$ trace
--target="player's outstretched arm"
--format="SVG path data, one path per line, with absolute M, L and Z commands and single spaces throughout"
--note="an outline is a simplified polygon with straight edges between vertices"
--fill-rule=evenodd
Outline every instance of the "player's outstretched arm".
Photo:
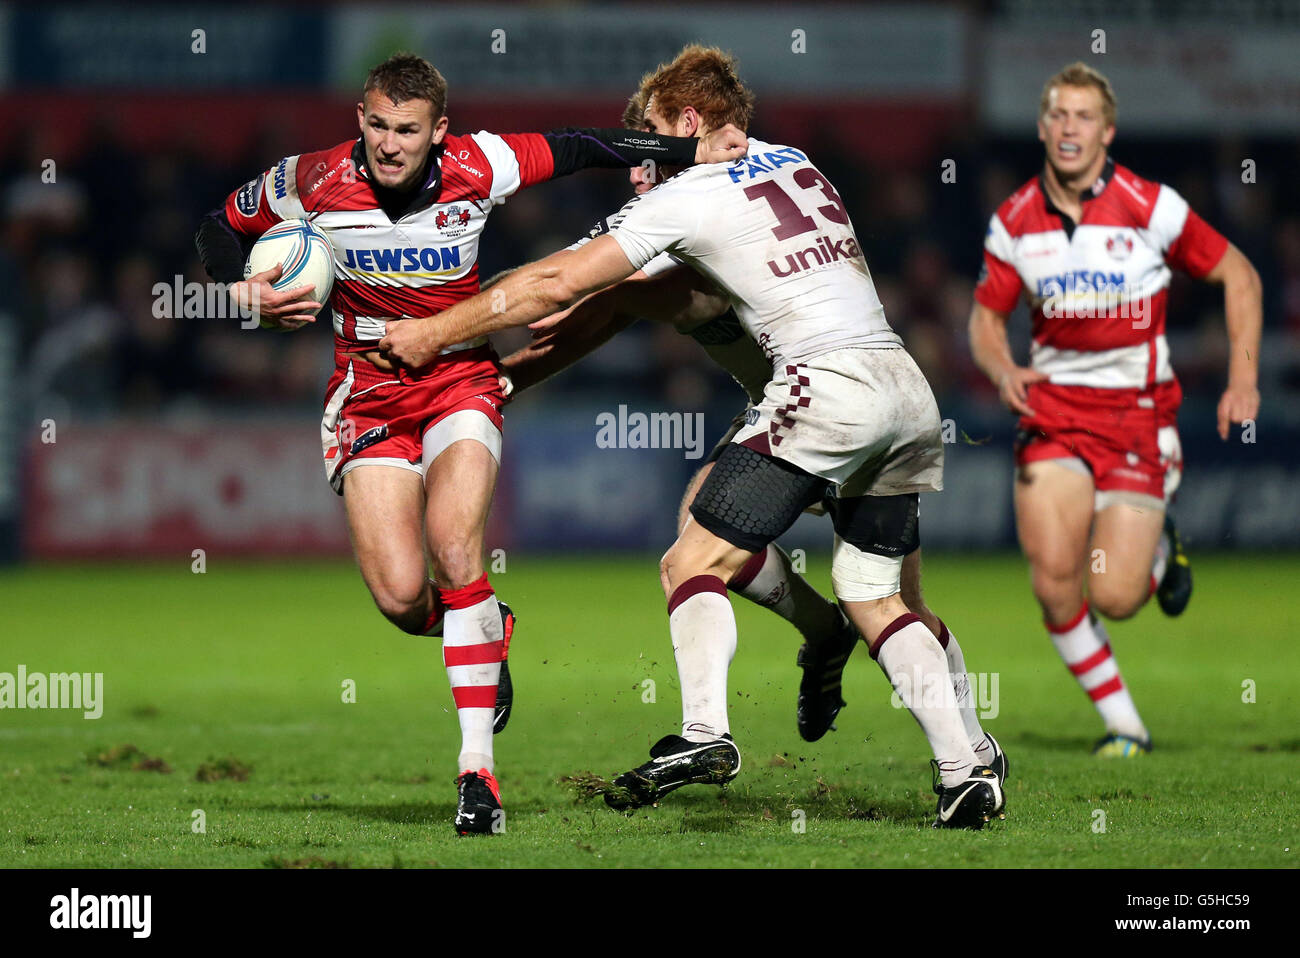
M 536 332 L 534 342 L 503 359 L 502 364 L 517 393 L 541 382 L 593 352 L 615 335 L 641 318 L 671 324 L 682 330 L 688 330 L 725 312 L 730 302 L 692 269 L 679 267 L 649 278 L 639 271 L 624 281 L 589 296 L 566 312 L 551 315 L 529 325 Z
M 564 250 L 514 271 L 490 289 L 437 315 L 389 322 L 379 348 L 392 360 L 413 370 L 425 366 L 448 346 L 514 326 L 524 325 L 567 308 L 590 293 L 625 279 L 636 271 L 616 241 L 607 234 L 575 250 Z
M 1219 262 L 1206 276 L 1206 280 L 1224 286 L 1226 328 L 1230 345 L 1228 383 L 1217 408 L 1217 428 L 1221 439 L 1227 440 L 1230 426 L 1256 417 L 1260 406 L 1260 395 L 1258 389 L 1258 362 L 1262 322 L 1262 285 L 1257 272 L 1246 256 L 1230 243 Z
M 1014 361 L 1006 331 L 1008 316 L 976 302 L 971 313 L 968 330 L 971 349 L 975 363 L 998 389 L 1001 400 L 1012 411 L 1022 415 L 1035 415 L 1029 406 L 1026 387 L 1031 383 L 1046 380 L 1047 376 L 1030 368 L 1018 366 Z
M 677 266 L 649 277 L 641 270 L 624 281 L 592 295 L 569 311 L 551 315 L 529 324 L 535 334 L 548 331 L 562 323 L 569 324 L 573 315 L 582 311 L 581 322 L 592 321 L 596 310 L 611 314 L 625 313 L 634 318 L 641 318 L 670 324 L 685 332 L 727 311 L 730 307 L 730 301 L 700 274 L 685 266 Z
M 618 128 L 604 129 L 591 128 L 555 130 L 542 135 L 550 151 L 551 169 L 548 178 L 560 177 L 587 168 L 606 168 L 625 169 L 650 162 L 669 167 L 688 166 L 692 164 L 731 162 L 744 156 L 748 150 L 748 136 L 734 125 L 728 124 L 699 138 L 666 136 L 649 132 Z M 526 150 L 526 144 L 515 135 L 505 135 L 507 143 Z M 537 180 L 525 173 L 525 184 Z

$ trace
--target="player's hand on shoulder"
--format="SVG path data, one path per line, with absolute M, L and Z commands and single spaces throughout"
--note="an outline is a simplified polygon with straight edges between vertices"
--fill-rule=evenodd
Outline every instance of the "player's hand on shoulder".
M 1217 428 L 1221 439 L 1227 440 L 1231 425 L 1240 424 L 1247 420 L 1254 420 L 1258 413 L 1261 399 L 1258 388 L 1230 383 L 1223 394 L 1217 407 Z
M 1034 383 L 1046 381 L 1049 377 L 1045 374 L 1027 367 L 1013 366 L 1001 376 L 998 385 L 1000 399 L 1010 410 L 1021 415 L 1030 416 L 1036 415 L 1028 404 L 1028 386 Z
M 228 293 L 240 309 L 257 318 L 261 327 L 283 331 L 293 331 L 315 320 L 315 313 L 320 307 L 316 301 L 308 298 L 314 290 L 314 285 L 310 284 L 281 290 L 275 290 L 272 284 L 282 275 L 282 266 L 278 264 L 270 269 L 254 275 L 243 281 L 231 284 Z
M 732 162 L 746 155 L 748 151 L 748 136 L 732 124 L 727 124 L 697 140 L 696 164 Z

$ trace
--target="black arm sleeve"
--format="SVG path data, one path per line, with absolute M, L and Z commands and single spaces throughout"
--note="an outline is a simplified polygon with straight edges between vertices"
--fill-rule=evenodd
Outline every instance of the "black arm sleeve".
M 689 166 L 694 164 L 698 140 L 694 138 L 670 137 L 648 132 L 622 129 L 567 128 L 542 134 L 551 147 L 554 163 L 553 177 L 564 176 L 584 168 L 628 168 L 640 165 L 646 160 L 668 166 Z
M 247 251 L 243 242 L 230 226 L 223 209 L 219 208 L 204 216 L 199 225 L 195 239 L 200 258 L 209 276 L 216 281 L 227 284 L 242 281 Z

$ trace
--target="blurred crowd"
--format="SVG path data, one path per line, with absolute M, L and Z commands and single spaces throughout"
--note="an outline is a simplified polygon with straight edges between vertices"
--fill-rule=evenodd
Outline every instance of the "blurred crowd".
M 268 137 L 235 162 L 218 162 L 197 149 L 142 153 L 125 148 L 106 122 L 79 156 L 62 158 L 52 170 L 39 135 L 2 157 L 0 277 L 6 291 L 3 305 L 19 334 L 22 404 L 37 419 L 52 407 L 83 417 L 126 414 L 171 415 L 209 408 L 255 415 L 268 408 L 318 409 L 332 362 L 328 322 L 289 335 L 239 328 L 237 320 L 158 316 L 156 287 L 207 281 L 192 240 L 198 219 L 284 153 L 324 148 L 329 142 L 285 144 Z M 1005 197 L 1040 168 L 1041 151 L 1030 130 L 1022 141 L 1004 142 L 965 133 L 938 147 L 930 161 L 903 168 L 869 168 L 825 128 L 814 142 L 799 143 L 836 185 L 847 205 L 889 318 L 927 373 L 942 405 L 957 402 L 992 407 L 996 394 L 970 362 L 966 326 L 987 218 Z M 1263 279 L 1265 294 L 1264 390 L 1300 391 L 1300 183 L 1290 174 L 1300 160 L 1297 144 L 1279 142 L 1142 140 L 1123 130 L 1111 153 L 1141 175 L 1171 184 L 1249 256 Z M 622 334 L 577 370 L 557 378 L 547 389 L 655 401 L 682 409 L 740 397 L 689 338 L 643 323 Z M 625 175 L 604 171 L 584 173 L 519 194 L 494 213 L 481 249 L 481 278 L 567 245 L 621 204 L 630 191 Z M 1226 361 L 1221 292 L 1181 277 L 1171 290 L 1169 326 L 1175 366 L 1191 396 L 1215 397 L 1222 387 Z M 1028 353 L 1028 321 L 1020 314 L 1013 322 L 1013 345 L 1022 360 Z M 497 345 L 503 353 L 527 338 L 516 331 Z M 1254 160 L 1255 183 L 1242 182 L 1243 160 Z M 954 159 L 955 182 L 944 182 L 940 164 Z M 754 130 L 764 138 L 782 143 L 781 130 Z

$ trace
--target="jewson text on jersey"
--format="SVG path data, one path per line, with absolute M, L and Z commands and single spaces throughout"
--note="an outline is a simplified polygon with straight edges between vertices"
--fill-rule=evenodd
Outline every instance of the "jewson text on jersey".
M 436 272 L 460 268 L 461 256 L 459 246 L 448 247 L 349 249 L 343 250 L 343 266 L 357 271 L 384 273 L 409 272 Z

